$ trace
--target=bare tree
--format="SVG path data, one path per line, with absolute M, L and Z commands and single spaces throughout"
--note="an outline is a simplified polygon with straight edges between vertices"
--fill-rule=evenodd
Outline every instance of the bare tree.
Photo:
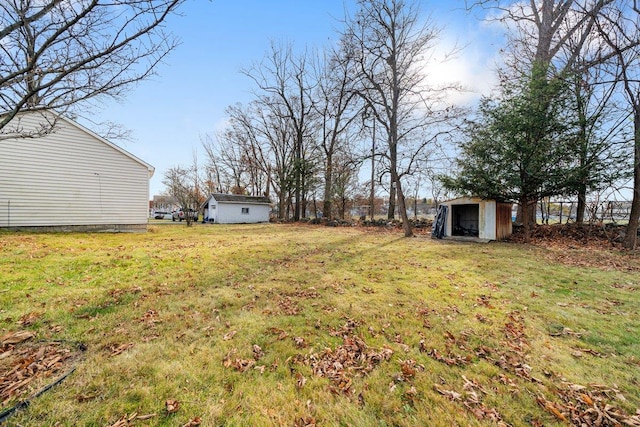
M 534 63 L 546 72 L 557 75 L 576 68 L 576 62 L 581 58 L 582 48 L 590 39 L 594 31 L 595 18 L 605 7 L 617 0 L 531 0 L 527 1 L 511 0 L 466 0 L 467 9 L 480 8 L 494 11 L 493 18 L 485 17 L 505 23 L 509 31 L 508 38 L 507 63 L 511 71 L 517 71 L 517 77 L 529 74 Z M 582 66 L 588 66 L 592 64 L 583 62 Z M 566 49 L 570 44 L 572 49 Z
M 279 219 L 288 219 L 287 208 L 289 204 L 289 197 L 294 188 L 295 178 L 294 132 L 291 127 L 288 119 L 281 109 L 281 104 L 276 100 L 271 101 L 266 96 L 252 102 L 247 108 L 240 105 L 229 107 L 227 111 L 230 118 L 230 127 L 234 129 L 234 133 L 242 136 L 242 141 L 246 145 L 245 152 L 252 163 L 253 173 L 261 176 L 260 181 L 264 180 L 265 189 L 263 194 L 269 197 L 271 189 L 276 193 Z
M 437 138 L 437 127 L 448 120 L 453 111 L 451 106 L 446 103 L 444 97 L 450 87 L 436 87 L 425 83 L 425 76 L 440 30 L 430 21 L 422 18 L 415 2 L 400 0 L 358 0 L 359 10 L 355 16 L 347 20 L 344 36 L 351 40 L 358 67 L 359 92 L 367 107 L 373 113 L 381 133 L 386 134 L 387 145 L 386 153 L 391 179 L 389 206 L 389 216 L 393 218 L 396 199 L 403 223 L 404 233 L 407 238 L 413 234 L 412 227 L 408 219 L 401 180 L 403 172 L 410 173 L 415 166 L 414 160 Z
M 244 194 L 248 185 L 245 179 L 247 168 L 245 161 L 244 149 L 245 145 L 235 139 L 233 131 L 230 128 L 216 135 L 215 140 L 207 135 L 201 142 L 209 161 L 210 166 L 218 170 L 218 179 L 221 187 L 234 194 Z
M 633 155 L 633 197 L 630 215 L 623 244 L 626 248 L 633 249 L 637 246 L 638 227 L 640 222 L 640 45 L 640 10 L 635 0 L 632 7 L 629 2 L 617 1 L 614 6 L 605 13 L 600 14 L 597 22 L 599 33 L 611 49 L 615 63 L 614 78 L 619 84 L 631 112 L 633 127 L 632 139 Z
M 306 54 L 295 56 L 292 45 L 280 46 L 272 43 L 269 53 L 261 63 L 244 70 L 243 73 L 252 79 L 257 86 L 259 92 L 257 94 L 262 104 L 271 104 L 272 109 L 271 114 L 280 114 L 284 124 L 290 128 L 294 137 L 293 142 L 294 166 L 293 170 L 294 184 L 293 188 L 295 201 L 293 220 L 298 221 L 301 217 L 305 203 L 304 196 L 305 180 L 310 169 L 304 154 L 310 151 L 305 149 L 304 144 L 309 132 L 313 110 L 313 104 L 310 97 L 314 84 L 309 81 L 308 59 Z
M 319 144 L 322 152 L 324 165 L 323 182 L 324 189 L 323 202 L 323 217 L 331 219 L 332 215 L 332 203 L 334 188 L 335 162 L 339 151 L 345 153 L 350 150 L 344 148 L 348 143 L 348 133 L 351 126 L 359 115 L 357 94 L 353 87 L 355 68 L 353 52 L 348 40 L 343 39 L 339 46 L 325 54 L 317 68 L 321 70 L 318 82 L 314 105 L 318 116 L 319 124 Z
M 176 166 L 168 169 L 165 173 L 163 179 L 163 183 L 166 188 L 166 194 L 173 196 L 180 206 L 188 227 L 198 218 L 200 206 L 204 202 L 206 193 L 207 181 L 206 177 L 200 175 L 202 171 L 198 159 L 197 151 L 193 151 L 193 163 L 189 166 Z
M 358 169 L 353 161 L 351 153 L 341 152 L 335 152 L 336 159 L 335 166 L 333 173 L 332 197 L 337 208 L 338 217 L 343 221 L 346 217 L 346 212 L 349 202 L 354 199 L 354 195 L 358 189 L 358 179 L 357 175 Z
M 7 125 L 23 110 L 38 111 L 54 109 L 60 113 L 80 108 L 86 101 L 101 97 L 119 98 L 124 95 L 127 88 L 153 74 L 157 66 L 177 45 L 176 39 L 164 31 L 163 24 L 184 0 L 73 0 L 3 0 L 0 5 L 0 110 L 6 112 L 0 119 L 0 133 L 22 134 L 19 124 Z M 40 133 L 48 133 L 55 124 L 43 121 Z
M 163 184 L 165 185 L 167 194 L 174 197 L 184 212 L 187 226 L 191 226 L 194 218 L 191 214 L 192 210 L 197 212 L 199 205 L 199 190 L 197 186 L 196 170 L 191 167 L 175 166 L 164 172 Z

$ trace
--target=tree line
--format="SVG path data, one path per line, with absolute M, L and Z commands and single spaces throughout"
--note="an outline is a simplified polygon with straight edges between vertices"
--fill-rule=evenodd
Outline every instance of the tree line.
M 239 104 L 227 107 L 228 127 L 218 134 L 203 137 L 202 146 L 206 155 L 206 165 L 199 168 L 201 177 L 193 176 L 191 182 L 199 182 L 202 189 L 193 188 L 194 195 L 218 190 L 270 196 L 275 201 L 277 218 L 298 220 L 308 215 L 310 203 L 320 199 L 323 218 L 344 217 L 345 199 L 368 192 L 358 181 L 359 171 L 365 162 L 371 170 L 369 209 L 373 210 L 377 187 L 389 193 L 387 217 L 401 217 L 406 237 L 413 234 L 405 203 L 407 186 L 424 174 L 438 149 L 459 127 L 463 110 L 449 100 L 449 93 L 462 89 L 456 84 L 430 84 L 425 73 L 440 36 L 441 28 L 422 14 L 417 3 L 400 0 L 358 0 L 355 13 L 342 21 L 337 44 L 326 48 L 299 51 L 290 43 L 271 43 L 263 59 L 241 70 L 254 84 L 254 99 L 246 105 Z M 166 188 L 172 188 L 173 169 L 165 175 Z
M 388 195 L 388 218 L 401 217 L 406 237 L 412 234 L 405 201 L 411 190 L 427 180 L 434 189 L 454 195 L 472 195 L 519 203 L 519 217 L 528 235 L 535 220 L 535 202 L 548 197 L 577 198 L 577 222 L 584 221 L 587 198 L 604 190 L 617 191 L 626 181 L 633 200 L 624 245 L 635 248 L 640 211 L 640 10 L 635 0 L 470 0 L 457 2 L 486 21 L 494 19 L 504 31 L 506 43 L 501 50 L 497 88 L 469 111 L 452 102 L 452 93 L 465 89 L 456 84 L 436 84 L 428 78 L 443 28 L 421 11 L 417 0 L 355 0 L 354 11 L 340 21 L 335 44 L 324 48 L 300 50 L 291 43 L 271 43 L 263 59 L 241 70 L 253 82 L 254 94 L 252 101 L 227 107 L 228 125 L 220 134 L 204 136 L 201 142 L 207 160 L 200 166 L 195 153 L 193 165 L 172 167 L 164 176 L 168 191 L 183 194 L 182 206 L 196 206 L 207 193 L 218 191 L 268 195 L 275 201 L 278 218 L 298 220 L 309 214 L 310 203 L 320 200 L 322 217 L 344 216 L 345 200 L 368 192 L 370 201 L 382 192 Z M 106 97 L 123 98 L 128 88 L 153 74 L 156 68 L 179 43 L 165 28 L 166 19 L 175 13 L 183 0 L 121 0 L 114 2 L 95 0 L 8 0 L 0 3 L 0 137 L 38 137 L 53 131 L 56 125 L 43 119 L 42 128 L 25 133 L 20 125 L 19 112 L 55 109 L 64 114 L 74 114 Z M 372 173 L 366 186 L 359 184 L 359 172 L 365 163 Z
M 576 222 L 584 222 L 588 196 L 605 190 L 616 191 L 632 178 L 633 202 L 624 246 L 635 247 L 640 209 L 640 98 L 639 71 L 640 13 L 636 4 L 621 0 L 531 0 L 527 2 L 481 0 L 464 2 L 468 12 L 480 11 L 483 19 L 499 21 L 507 41 L 501 52 L 501 65 L 497 68 L 498 86 L 471 111 L 453 103 L 451 94 L 464 89 L 457 84 L 433 84 L 427 79 L 442 29 L 422 13 L 418 2 L 406 0 L 358 0 L 356 12 L 342 21 L 337 44 L 323 50 L 296 52 L 293 45 L 272 43 L 264 59 L 241 71 L 254 82 L 254 100 L 247 104 L 228 107 L 229 126 L 222 133 L 204 138 L 203 145 L 207 158 L 208 183 L 215 189 L 273 196 L 278 218 L 298 220 L 308 214 L 309 200 L 322 199 L 322 216 L 328 218 L 345 214 L 336 209 L 337 201 L 349 194 L 353 198 L 371 188 L 370 199 L 374 199 L 376 185 L 388 195 L 388 218 L 400 215 L 406 236 L 413 234 L 405 205 L 407 187 L 422 181 L 451 194 L 477 196 L 519 203 L 519 219 L 528 237 L 535 220 L 536 202 L 549 197 L 573 197 L 578 201 Z M 358 186 L 359 169 L 365 164 L 372 170 L 369 183 Z

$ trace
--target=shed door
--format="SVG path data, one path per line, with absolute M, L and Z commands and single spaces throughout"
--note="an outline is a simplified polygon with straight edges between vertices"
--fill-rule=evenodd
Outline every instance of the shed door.
M 436 238 L 441 239 L 445 236 L 446 228 L 446 221 L 448 213 L 448 205 L 439 205 L 438 209 L 434 223 L 432 229 L 432 237 Z
M 452 236 L 468 236 L 479 237 L 479 204 L 464 204 L 462 205 L 452 205 Z

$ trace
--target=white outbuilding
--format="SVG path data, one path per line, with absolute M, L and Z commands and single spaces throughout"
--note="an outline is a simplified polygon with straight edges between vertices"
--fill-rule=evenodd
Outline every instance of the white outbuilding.
M 12 120 L 6 129 L 20 130 L 21 134 L 6 134 L 0 141 L 0 228 L 48 230 L 55 231 L 143 231 L 147 229 L 149 210 L 149 181 L 154 172 L 153 167 L 121 148 L 75 122 L 52 111 L 42 112 L 21 113 Z M 24 138 L 23 134 L 35 134 L 44 124 L 54 124 L 53 131 L 31 138 Z
M 439 238 L 469 238 L 482 241 L 501 240 L 512 234 L 512 204 L 489 199 L 483 199 L 476 197 L 463 197 L 446 201 L 440 204 L 433 228 L 433 236 Z
M 204 213 L 204 221 L 209 222 L 226 224 L 239 223 L 252 223 L 269 222 L 271 203 L 268 197 L 239 195 L 218 193 L 212 193 L 202 205 L 202 209 Z

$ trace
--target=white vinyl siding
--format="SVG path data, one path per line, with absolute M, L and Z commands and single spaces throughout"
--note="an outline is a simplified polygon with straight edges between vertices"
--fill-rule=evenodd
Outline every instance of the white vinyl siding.
M 216 223 L 226 224 L 239 223 L 251 223 L 268 222 L 269 218 L 270 206 L 257 204 L 253 205 L 228 202 L 218 202 L 210 199 L 208 207 L 209 217 Z
M 43 226 L 127 224 L 147 224 L 148 211 L 150 167 L 122 150 L 85 130 L 65 120 L 59 120 L 55 133 L 40 138 L 0 140 L 0 227 L 15 226 Z M 38 125 L 37 117 L 23 116 L 21 124 L 26 129 Z

